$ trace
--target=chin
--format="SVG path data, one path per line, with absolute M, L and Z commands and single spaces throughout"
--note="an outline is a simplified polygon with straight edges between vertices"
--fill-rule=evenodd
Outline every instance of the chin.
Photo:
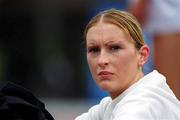
M 110 88 L 109 84 L 100 84 L 99 86 L 102 90 L 109 91 Z

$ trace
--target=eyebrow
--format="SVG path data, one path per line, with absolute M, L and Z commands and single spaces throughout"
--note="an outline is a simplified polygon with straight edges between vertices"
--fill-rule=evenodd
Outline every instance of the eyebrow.
M 123 44 L 124 42 L 123 41 L 111 40 L 112 41 L 108 41 L 106 42 L 105 40 L 105 45 L 114 44 Z M 97 45 L 97 43 L 93 41 L 90 42 L 86 45 L 88 46 L 92 46 Z
M 113 43 L 117 44 L 118 43 L 122 44 L 124 42 L 122 41 L 121 41 L 117 40 L 119 41 L 115 40 L 113 41 L 109 41 L 104 44 L 109 44 Z
M 91 42 L 87 44 L 86 47 L 90 47 L 97 46 L 97 44 L 92 42 Z

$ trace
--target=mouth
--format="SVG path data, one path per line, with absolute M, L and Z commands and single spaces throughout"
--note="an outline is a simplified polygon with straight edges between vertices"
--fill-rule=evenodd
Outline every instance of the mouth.
M 109 80 L 113 74 L 112 72 L 106 71 L 102 71 L 98 73 L 98 77 L 99 76 L 101 80 Z

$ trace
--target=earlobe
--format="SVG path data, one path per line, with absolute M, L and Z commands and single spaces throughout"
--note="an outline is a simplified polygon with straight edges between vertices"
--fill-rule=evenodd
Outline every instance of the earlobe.
M 142 67 L 146 62 L 149 55 L 149 47 L 147 45 L 143 45 L 140 49 L 139 51 L 140 55 L 139 66 L 141 66 Z

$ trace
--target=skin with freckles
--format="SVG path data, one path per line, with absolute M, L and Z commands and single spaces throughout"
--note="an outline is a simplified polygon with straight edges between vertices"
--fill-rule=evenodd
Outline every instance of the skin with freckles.
M 88 29 L 86 37 L 87 57 L 88 64 L 93 78 L 98 86 L 102 89 L 108 91 L 112 99 L 116 98 L 120 94 L 134 83 L 138 81 L 143 75 L 141 68 L 145 62 L 148 54 L 148 47 L 144 44 L 138 51 L 135 47 L 135 44 L 131 37 L 126 34 L 123 30 L 116 25 L 111 23 L 101 21 L 99 22 Z

